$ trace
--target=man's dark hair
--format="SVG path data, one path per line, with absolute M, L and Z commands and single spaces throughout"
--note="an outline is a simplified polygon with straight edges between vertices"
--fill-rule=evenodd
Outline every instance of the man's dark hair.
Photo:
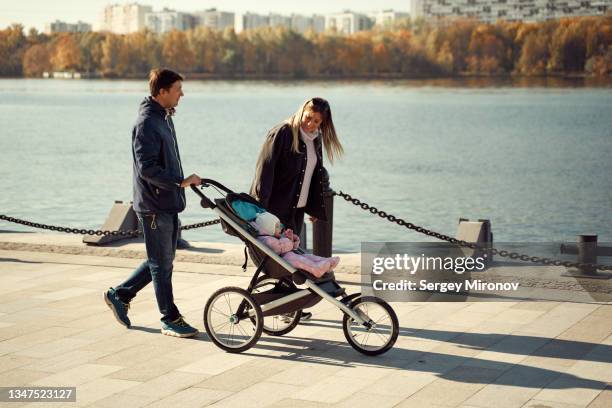
M 155 69 L 151 70 L 149 77 L 149 85 L 151 96 L 155 97 L 155 96 L 159 95 L 161 89 L 169 90 L 176 81 L 183 81 L 183 77 L 179 74 L 171 70 L 163 68 L 165 69 Z

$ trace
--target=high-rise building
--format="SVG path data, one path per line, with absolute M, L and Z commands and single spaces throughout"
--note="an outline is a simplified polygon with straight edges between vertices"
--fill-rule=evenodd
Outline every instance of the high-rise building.
M 236 33 L 246 30 L 252 29 L 265 26 L 268 26 L 269 20 L 267 16 L 260 15 L 253 13 L 247 12 L 245 13 L 237 13 L 235 16 L 235 29 Z
M 320 33 L 325 31 L 325 16 L 315 14 L 311 16 L 307 16 L 296 14 L 292 14 L 290 18 L 290 28 L 294 31 L 303 34 L 309 31 Z
M 314 14 L 312 17 L 313 22 L 312 25 L 314 31 L 318 33 L 324 32 L 325 30 L 326 17 L 324 15 L 320 15 Z
M 162 11 L 151 12 L 145 13 L 145 27 L 149 30 L 156 33 L 163 33 L 174 30 L 184 31 L 194 27 L 194 17 L 190 14 L 164 8 Z
M 412 12 L 415 17 L 421 16 L 428 19 L 451 17 L 473 18 L 486 22 L 494 22 L 499 19 L 514 21 L 519 21 L 533 22 L 564 17 L 595 15 L 603 15 L 612 9 L 612 0 L 411 0 Z
M 379 26 L 386 26 L 390 25 L 399 20 L 410 18 L 410 14 L 405 12 L 400 12 L 392 10 L 384 10 L 368 13 L 368 17 L 373 21 L 374 25 Z
M 421 17 L 423 17 L 423 1 L 425 0 L 410 0 L 410 14 L 411 18 L 415 19 Z
M 72 33 L 79 32 L 88 32 L 93 30 L 91 24 L 80 21 L 74 24 L 68 23 L 58 20 L 54 22 L 45 25 L 45 33 L 50 34 L 66 32 Z
M 195 21 L 196 26 L 202 26 L 210 28 L 216 30 L 223 30 L 228 27 L 234 27 L 235 21 L 235 14 L 231 12 L 218 11 L 217 9 L 214 8 L 206 10 L 197 12 L 194 13 Z
M 349 11 L 346 11 L 341 13 L 326 15 L 325 30 L 335 30 L 339 33 L 346 34 L 352 34 L 356 32 L 366 30 L 371 28 L 373 24 L 369 17 L 364 14 L 357 13 Z
M 152 7 L 138 4 L 139 3 L 130 3 L 121 5 L 117 4 L 106 6 L 101 17 L 99 28 L 100 31 L 108 31 L 119 34 L 126 34 L 141 31 L 145 26 L 145 14 L 152 12 Z
M 271 13 L 267 16 L 268 20 L 268 25 L 271 27 L 283 27 L 290 28 L 292 20 L 291 17 L 278 14 L 274 13 Z

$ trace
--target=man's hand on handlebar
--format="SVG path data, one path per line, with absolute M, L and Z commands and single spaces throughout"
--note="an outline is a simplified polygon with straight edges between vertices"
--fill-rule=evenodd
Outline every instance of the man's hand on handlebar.
M 191 174 L 191 175 L 182 181 L 181 186 L 183 188 L 187 187 L 191 185 L 196 185 L 196 186 L 201 184 L 201 179 L 198 175 L 194 174 Z

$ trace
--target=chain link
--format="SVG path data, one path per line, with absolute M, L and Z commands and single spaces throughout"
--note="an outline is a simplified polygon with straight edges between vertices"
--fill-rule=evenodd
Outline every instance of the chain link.
M 73 228 L 51 225 L 42 224 L 7 216 L 0 214 L 0 220 L 3 220 L 14 223 L 35 228 L 60 232 L 67 233 L 85 235 L 110 236 L 127 236 L 134 237 L 142 234 L 142 230 L 132 230 L 118 231 L 83 229 Z M 214 220 L 181 226 L 180 230 L 189 230 L 214 225 L 220 223 L 219 218 Z
M 602 265 L 598 264 L 573 262 L 547 258 L 541 258 L 524 254 L 480 246 L 474 243 L 461 240 L 415 225 L 400 218 L 389 214 L 365 203 L 341 191 L 337 192 L 333 191 L 333 195 L 338 196 L 362 209 L 396 224 L 426 235 L 455 244 L 473 249 L 477 249 L 491 254 L 512 259 L 519 259 L 524 261 L 546 265 L 563 266 L 568 267 L 585 268 L 612 271 L 612 265 Z
M 183 226 L 181 226 L 181 230 L 188 230 L 200 228 L 218 224 L 220 223 L 220 219 L 214 219 L 216 220 L 212 220 L 204 222 L 198 223 L 190 224 Z

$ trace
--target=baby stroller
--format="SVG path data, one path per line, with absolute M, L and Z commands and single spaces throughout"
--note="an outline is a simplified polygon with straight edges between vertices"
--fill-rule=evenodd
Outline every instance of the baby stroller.
M 367 355 L 379 355 L 390 349 L 396 341 L 399 330 L 398 319 L 393 309 L 383 300 L 372 296 L 361 296 L 360 292 L 348 296 L 335 280 L 332 273 L 327 273 L 320 278 L 316 278 L 305 271 L 295 268 L 256 238 L 257 232 L 253 226 L 239 217 L 232 207 L 234 200 L 249 201 L 261 207 L 255 199 L 245 193 L 237 194 L 212 179 L 203 179 L 200 188 L 192 185 L 192 189 L 200 196 L 202 207 L 211 209 L 219 216 L 223 230 L 228 234 L 239 238 L 246 244 L 245 255 L 247 250 L 257 268 L 246 290 L 238 287 L 224 287 L 213 293 L 207 302 L 204 311 L 204 324 L 209 337 L 219 348 L 232 353 L 243 352 L 255 345 L 263 332 L 273 336 L 280 336 L 288 333 L 298 325 L 303 309 L 312 307 L 323 298 L 333 304 L 343 312 L 343 330 L 348 343 L 356 350 Z M 219 192 L 222 198 L 209 199 L 202 191 L 212 186 Z M 242 269 L 246 270 L 246 262 Z

